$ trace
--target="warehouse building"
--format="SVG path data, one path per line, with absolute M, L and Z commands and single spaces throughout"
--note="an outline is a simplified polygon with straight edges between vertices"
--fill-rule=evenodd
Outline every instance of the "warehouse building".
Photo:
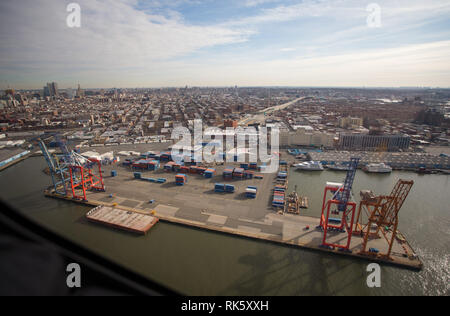
M 381 149 L 388 151 L 397 151 L 402 150 L 409 149 L 411 141 L 410 136 L 402 135 L 379 135 L 381 136 L 358 134 L 341 134 L 339 144 L 339 148 L 345 150 L 360 150 L 371 151 Z

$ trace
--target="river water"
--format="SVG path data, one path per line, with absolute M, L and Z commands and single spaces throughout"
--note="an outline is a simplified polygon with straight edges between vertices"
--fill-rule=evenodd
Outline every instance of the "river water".
M 369 289 L 366 284 L 368 262 L 355 260 L 226 235 L 218 234 L 160 222 L 145 236 L 135 236 L 88 223 L 83 219 L 88 208 L 71 203 L 43 197 L 43 190 L 52 180 L 41 171 L 47 166 L 43 158 L 35 157 L 26 160 L 0 173 L 0 198 L 19 210 L 35 221 L 68 238 L 155 281 L 187 295 L 450 295 L 450 274 L 449 269 L 450 247 L 450 175 L 418 175 L 413 173 L 395 172 L 391 175 L 369 175 L 358 171 L 353 192 L 358 192 L 362 189 L 369 189 L 379 194 L 389 194 L 399 178 L 415 180 L 415 185 L 400 214 L 400 229 L 424 262 L 425 267 L 422 272 L 414 272 L 397 268 L 382 266 L 381 288 Z M 310 197 L 310 209 L 303 214 L 319 216 L 325 181 L 342 181 L 345 174 L 336 172 L 304 173 L 293 171 L 290 175 L 290 186 L 298 185 L 299 194 Z

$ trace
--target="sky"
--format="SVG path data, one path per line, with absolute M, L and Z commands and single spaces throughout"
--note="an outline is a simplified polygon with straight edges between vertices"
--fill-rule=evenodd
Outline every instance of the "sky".
M 1 0 L 0 8 L 0 88 L 33 89 L 42 88 L 46 82 L 57 82 L 60 88 L 74 88 L 79 84 L 84 88 L 218 86 L 260 86 L 407 87 L 450 87 L 450 1 L 446 0 L 302 0 L 70 0 Z M 81 27 L 69 27 L 67 6 L 73 2 L 80 4 Z M 379 26 L 374 28 L 374 16 L 379 16 Z M 367 8 L 380 8 L 379 15 Z

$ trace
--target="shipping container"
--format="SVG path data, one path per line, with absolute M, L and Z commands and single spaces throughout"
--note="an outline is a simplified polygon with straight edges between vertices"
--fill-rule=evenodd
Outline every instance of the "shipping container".
M 223 174 L 223 178 L 227 180 L 231 180 L 233 177 L 233 169 L 228 167 L 224 170 Z
M 233 171 L 233 178 L 238 179 L 242 179 L 244 178 L 244 174 L 245 170 L 241 168 L 235 168 Z
M 247 179 L 253 179 L 254 175 L 254 172 L 252 171 L 248 171 L 248 170 L 244 172 L 244 177 Z
M 207 178 L 211 178 L 216 174 L 216 170 L 214 169 L 207 169 L 204 173 L 204 177 Z
M 248 186 L 246 190 L 246 197 L 249 198 L 256 198 L 257 194 L 257 187 L 252 186 Z
M 216 183 L 215 186 L 215 192 L 219 192 L 220 193 L 225 192 L 225 186 L 224 184 Z
M 235 191 L 235 186 L 233 185 L 225 185 L 225 191 L 228 193 L 234 193 Z
M 185 185 L 187 182 L 187 176 L 184 174 L 178 174 L 178 176 L 177 174 L 175 178 L 176 182 L 176 185 L 181 186 Z
M 247 164 L 241 164 L 240 167 L 241 168 L 245 170 L 248 170 L 249 169 L 249 165 Z

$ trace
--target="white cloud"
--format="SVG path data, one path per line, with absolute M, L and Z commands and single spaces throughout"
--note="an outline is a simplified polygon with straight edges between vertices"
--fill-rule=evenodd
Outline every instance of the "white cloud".
M 332 19 L 339 19 L 343 21 L 346 19 L 365 18 L 368 14 L 366 10 L 367 6 L 370 2 L 366 2 L 359 0 L 304 0 L 296 4 L 290 5 L 281 5 L 273 8 L 260 10 L 259 14 L 239 19 L 229 21 L 224 25 L 252 25 L 264 23 L 281 22 L 290 21 L 304 17 L 328 17 Z M 426 1 L 420 0 L 376 0 L 375 2 L 381 6 L 383 18 L 391 19 L 395 20 L 399 23 L 413 19 L 418 19 L 438 15 L 444 15 L 450 12 L 450 2 L 445 0 L 430 0 Z M 263 0 L 254 0 L 256 3 Z M 251 4 L 253 0 L 249 0 Z
M 279 51 L 284 52 L 292 52 L 298 50 L 295 48 L 283 48 Z
M 188 54 L 203 48 L 246 41 L 250 32 L 233 29 L 222 26 L 199 26 L 184 24 L 177 15 L 171 18 L 160 15 L 152 15 L 136 9 L 137 1 L 131 0 L 120 1 L 108 0 L 80 0 L 82 27 L 78 29 L 71 29 L 66 26 L 65 20 L 67 15 L 64 2 L 56 0 L 30 1 L 24 2 L 19 0 L 1 2 L 0 7 L 2 14 L 0 35 L 2 40 L 0 51 L 0 67 L 18 68 L 24 72 L 29 67 L 57 69 L 85 68 L 96 69 L 139 67 L 151 68 L 155 62 Z
M 200 64 L 175 64 L 166 67 L 172 75 L 182 76 L 195 71 L 197 75 L 188 79 L 185 84 L 194 85 L 233 85 L 237 83 L 242 86 L 249 85 L 263 85 L 272 86 L 276 85 L 299 86 L 392 86 L 433 86 L 450 87 L 450 65 L 449 61 L 450 51 L 450 41 L 440 41 L 423 44 L 410 45 L 389 49 L 368 50 L 349 54 L 331 54 L 320 57 L 310 57 L 287 59 L 279 59 L 268 61 L 253 60 L 249 58 L 245 60 L 231 60 L 227 65 L 211 62 Z M 167 79 L 168 86 L 171 81 Z
M 248 7 L 255 7 L 263 4 L 279 2 L 281 0 L 246 0 L 244 3 L 245 6 Z
M 384 36 L 406 29 L 421 26 L 438 17 L 446 17 L 450 11 L 450 2 L 436 0 L 422 1 L 416 0 L 376 1 L 381 5 L 383 28 L 377 33 L 370 33 L 365 23 L 367 3 L 354 0 L 306 0 L 294 5 L 282 5 L 269 9 L 258 9 L 259 14 L 229 21 L 219 25 L 192 25 L 174 8 L 183 3 L 196 3 L 196 0 L 178 0 L 170 2 L 155 0 L 148 2 L 146 8 L 136 0 L 79 0 L 82 10 L 82 29 L 68 29 L 65 23 L 66 15 L 65 2 L 58 0 L 36 0 L 0 1 L 0 79 L 15 80 L 19 82 L 34 83 L 35 88 L 50 80 L 59 81 L 61 86 L 74 85 L 79 80 L 86 86 L 105 86 L 224 85 L 377 85 L 450 85 L 449 42 L 436 40 L 447 37 L 441 35 L 431 39 L 422 40 L 430 43 L 421 45 L 390 45 L 391 49 L 382 49 Z M 240 55 L 232 52 L 225 53 L 215 50 L 216 54 L 206 54 L 199 63 L 188 62 L 185 57 L 206 48 L 246 42 L 265 24 L 272 26 L 279 22 L 298 20 L 300 26 L 302 18 L 313 16 L 328 17 L 341 26 L 330 34 L 323 34 L 300 43 L 286 42 L 276 45 L 267 38 L 263 46 L 255 49 L 239 50 Z M 347 53 L 329 48 L 337 44 L 370 41 L 371 37 L 380 43 L 376 50 L 362 50 L 357 46 Z M 261 5 L 266 0 L 248 0 L 245 5 L 254 6 Z M 350 20 L 361 24 L 350 23 L 344 27 L 340 22 Z M 265 56 L 258 55 L 261 50 L 271 51 Z M 159 11 L 148 8 L 163 8 L 164 13 L 153 13 Z M 322 56 L 314 55 L 319 50 Z

